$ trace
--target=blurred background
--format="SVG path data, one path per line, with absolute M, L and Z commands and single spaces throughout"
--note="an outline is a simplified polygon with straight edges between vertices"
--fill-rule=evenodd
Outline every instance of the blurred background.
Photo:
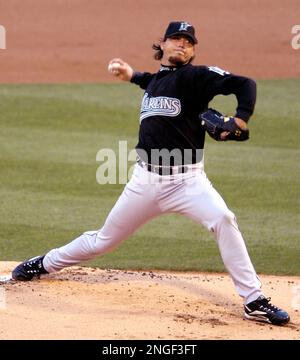
M 292 78 L 300 76 L 300 53 L 291 48 L 292 27 L 300 22 L 299 17 L 300 8 L 298 0 L 209 0 L 192 0 L 185 4 L 180 0 L 86 0 L 0 0 L 0 24 L 7 29 L 7 51 L 0 51 L 0 83 L 95 82 L 112 81 L 107 71 L 107 63 L 113 57 L 122 57 L 135 68 L 143 70 L 154 71 L 158 64 L 152 59 L 153 53 L 151 46 L 153 42 L 157 42 L 164 32 L 169 22 L 175 20 L 184 20 L 190 22 L 195 26 L 199 40 L 196 62 L 200 64 L 217 65 L 232 72 L 241 73 L 257 78 Z

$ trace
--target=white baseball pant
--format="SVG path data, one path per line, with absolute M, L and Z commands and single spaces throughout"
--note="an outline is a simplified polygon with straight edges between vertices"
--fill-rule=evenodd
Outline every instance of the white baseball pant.
M 168 176 L 162 176 L 146 170 L 136 163 L 132 176 L 115 205 L 110 212 L 102 228 L 95 231 L 88 231 L 66 245 L 52 250 L 46 254 L 43 263 L 46 270 L 50 273 L 106 253 L 110 251 L 131 235 L 137 229 L 151 219 L 164 213 L 179 213 L 188 217 L 203 225 L 214 234 L 225 266 L 232 278 L 238 294 L 248 303 L 257 299 L 261 294 L 261 283 L 255 271 L 250 259 L 242 236 L 238 228 L 234 214 L 228 209 L 223 199 L 213 187 L 204 172 L 202 163 L 191 166 L 187 173 Z

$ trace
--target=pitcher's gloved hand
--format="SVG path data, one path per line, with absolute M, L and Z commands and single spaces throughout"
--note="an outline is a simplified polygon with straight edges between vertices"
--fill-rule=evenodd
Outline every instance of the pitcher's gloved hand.
M 241 119 L 233 117 L 228 117 L 223 115 L 219 112 L 213 109 L 209 109 L 199 115 L 202 125 L 209 135 L 214 139 L 218 141 L 234 140 L 239 141 L 244 141 L 249 139 L 249 130 L 247 127 L 247 123 Z

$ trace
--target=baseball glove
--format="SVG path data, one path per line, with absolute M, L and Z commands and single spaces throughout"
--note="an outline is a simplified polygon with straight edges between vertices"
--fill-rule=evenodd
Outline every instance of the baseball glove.
M 199 117 L 201 121 L 201 124 L 210 136 L 214 139 L 218 141 L 234 140 L 239 141 L 244 141 L 249 139 L 249 130 L 247 127 L 245 122 L 237 118 L 224 116 L 219 112 L 213 109 L 208 109 L 208 110 L 200 114 Z

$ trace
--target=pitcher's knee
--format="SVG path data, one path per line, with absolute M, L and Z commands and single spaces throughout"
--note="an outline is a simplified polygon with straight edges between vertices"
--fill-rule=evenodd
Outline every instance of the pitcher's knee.
M 91 254 L 95 255 L 99 255 L 110 251 L 118 245 L 119 241 L 119 239 L 115 236 L 109 235 L 105 235 L 102 230 L 101 228 L 100 230 L 94 231 L 89 231 L 84 233 L 89 248 L 88 250 Z
M 216 232 L 219 227 L 225 225 L 232 224 L 230 225 L 235 225 L 236 223 L 236 218 L 234 213 L 228 209 L 226 210 L 225 210 L 217 216 L 211 229 L 211 231 Z
M 221 219 L 222 222 L 227 222 L 232 223 L 236 221 L 236 219 L 235 215 L 232 211 L 228 210 L 223 214 L 223 215 Z

